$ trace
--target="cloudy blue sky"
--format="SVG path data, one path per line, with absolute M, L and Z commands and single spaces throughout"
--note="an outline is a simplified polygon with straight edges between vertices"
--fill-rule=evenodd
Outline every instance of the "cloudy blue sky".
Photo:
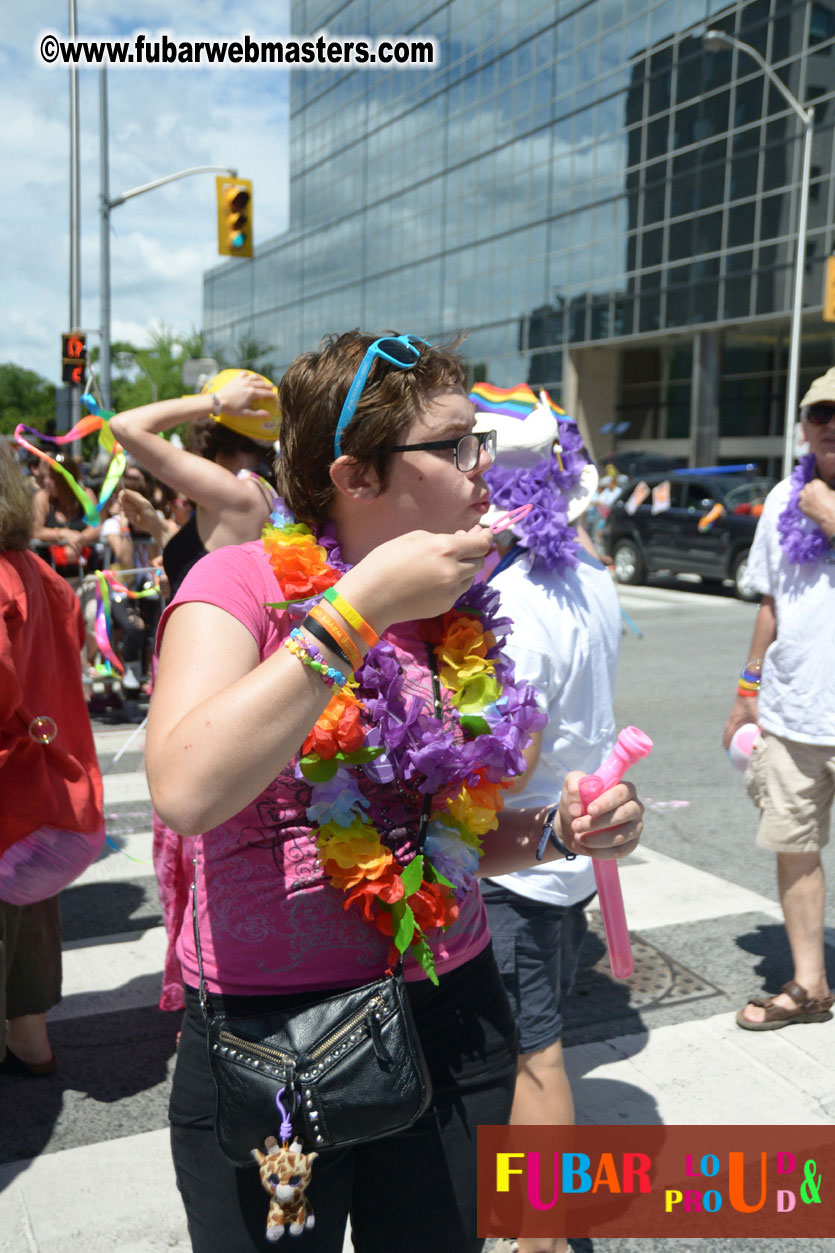
M 7 6 L 0 42 L 0 114 L 4 119 L 3 170 L 5 194 L 0 200 L 0 244 L 4 265 L 4 315 L 0 321 L 0 363 L 11 361 L 58 382 L 61 332 L 69 329 L 69 70 L 42 66 L 37 56 L 38 35 L 47 30 L 63 36 L 68 30 L 67 0 L 31 0 L 27 6 Z M 288 219 L 288 128 L 289 74 L 282 69 L 162 68 L 108 70 L 111 196 L 177 170 L 196 165 L 225 165 L 254 180 L 254 228 L 256 243 L 285 229 Z M 112 335 L 142 343 L 155 322 L 186 332 L 202 323 L 202 271 L 217 263 L 214 177 L 207 174 L 180 181 L 119 206 L 112 214 Z M 151 36 L 166 30 L 172 38 L 233 38 L 245 31 L 263 39 L 289 34 L 288 3 L 250 0 L 241 9 L 215 0 L 146 0 L 141 7 L 132 0 L 78 0 L 78 37 L 121 38 L 141 29 Z M 82 325 L 92 329 L 99 324 L 99 70 L 80 69 Z

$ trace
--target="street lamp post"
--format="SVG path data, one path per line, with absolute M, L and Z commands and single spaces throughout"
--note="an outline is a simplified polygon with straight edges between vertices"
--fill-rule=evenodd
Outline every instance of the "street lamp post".
M 755 48 L 720 30 L 710 29 L 703 36 L 704 45 L 709 52 L 732 47 L 749 55 L 758 65 L 769 81 L 784 98 L 801 121 L 804 129 L 804 152 L 798 211 L 794 292 L 792 306 L 789 357 L 786 392 L 785 426 L 782 473 L 784 478 L 791 474 L 794 461 L 794 434 L 797 412 L 804 273 L 814 112 L 812 107 L 805 109 L 785 85 L 772 67 Z
M 237 172 L 226 167 L 202 166 L 185 169 L 131 189 L 111 199 L 109 188 L 109 159 L 108 104 L 106 70 L 101 68 L 99 83 L 100 127 L 100 171 L 101 179 L 100 202 L 100 264 L 101 286 L 100 298 L 101 322 L 101 388 L 104 407 L 109 407 L 111 402 L 111 285 L 110 262 L 110 215 L 112 210 L 128 200 L 153 190 L 170 182 L 199 173 L 211 172 L 225 174 L 232 178 L 237 178 Z

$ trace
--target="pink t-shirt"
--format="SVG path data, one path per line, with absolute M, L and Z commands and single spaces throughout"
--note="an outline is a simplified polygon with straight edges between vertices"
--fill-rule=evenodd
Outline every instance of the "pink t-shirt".
M 206 984 L 215 993 L 250 995 L 331 988 L 369 981 L 385 970 L 390 941 L 362 918 L 359 906 L 343 909 L 344 895 L 329 884 L 317 860 L 315 843 L 306 811 L 312 791 L 304 779 L 297 778 L 292 763 L 240 813 L 197 839 L 199 932 Z M 261 661 L 275 652 L 292 627 L 284 611 L 265 608 L 265 603 L 282 599 L 279 585 L 259 541 L 214 550 L 193 567 L 160 622 L 159 641 L 171 614 L 180 603 L 197 601 L 212 604 L 231 614 L 249 630 L 258 645 Z M 402 863 L 413 856 L 423 797 L 403 784 L 380 784 L 359 772 L 359 782 L 389 848 Z M 439 974 L 453 969 L 477 955 L 488 944 L 489 932 L 480 892 L 474 887 L 460 903 L 459 919 L 447 931 L 428 934 Z M 428 665 L 420 664 L 426 647 L 414 624 L 400 624 L 384 638 L 394 646 L 409 689 L 422 695 L 431 710 L 432 688 Z M 199 979 L 190 909 L 181 927 L 177 950 L 187 983 L 196 987 Z M 425 978 L 420 968 L 408 957 L 404 964 L 406 979 Z

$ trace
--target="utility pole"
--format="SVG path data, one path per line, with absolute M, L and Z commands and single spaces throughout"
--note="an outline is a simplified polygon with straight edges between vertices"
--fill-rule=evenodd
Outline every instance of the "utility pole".
M 80 240 L 80 176 L 79 151 L 78 67 L 72 64 L 69 71 L 70 137 L 70 193 L 69 216 L 70 233 L 69 268 L 69 332 L 74 333 L 81 329 Z M 81 388 L 70 384 L 69 391 L 70 413 L 70 428 L 80 419 L 80 400 Z M 76 0 L 69 0 L 69 35 L 71 42 L 77 38 Z
M 111 346 L 110 342 L 111 328 L 109 185 L 108 102 L 106 68 L 102 67 L 100 71 L 99 87 L 100 137 L 100 360 L 100 383 L 103 407 L 108 410 L 111 405 Z

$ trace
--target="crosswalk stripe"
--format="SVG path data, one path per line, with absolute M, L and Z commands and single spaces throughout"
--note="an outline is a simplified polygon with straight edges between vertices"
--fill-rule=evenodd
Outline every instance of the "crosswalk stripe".
M 158 1004 L 166 944 L 165 929 L 158 925 L 143 932 L 133 932 L 65 942 L 63 946 L 63 1000 L 48 1013 L 50 1022 L 113 1011 L 148 1007 Z
M 151 1249 L 188 1250 L 191 1245 L 171 1163 L 167 1128 L 46 1153 L 26 1163 L 23 1173 L 18 1162 L 0 1167 L 0 1253 L 33 1253 L 50 1248 L 66 1253 L 102 1253 L 117 1247 L 121 1253 L 147 1253 Z M 124 1198 L 125 1204 L 102 1203 L 102 1190 Z
M 148 784 L 144 772 L 105 774 L 103 778 L 104 786 L 104 798 L 105 808 L 114 804 L 138 801 L 149 802 Z
M 622 888 L 628 924 L 631 930 L 646 931 L 653 928 L 714 919 L 724 916 L 754 912 L 762 913 L 782 921 L 782 913 L 777 902 L 720 877 L 691 866 L 642 845 L 637 853 L 620 863 Z
M 109 837 L 116 848 L 107 843 L 99 857 L 75 882 L 74 886 L 81 884 L 121 882 L 131 878 L 153 874 L 152 851 L 153 834 L 151 830 Z
M 741 606 L 742 602 L 733 597 L 709 595 L 675 589 L 666 589 L 640 586 L 618 585 L 617 591 L 620 603 L 627 608 L 631 606 L 654 610 L 702 608 L 711 611 L 715 609 L 727 609 Z
M 738 1030 L 732 1013 L 724 1012 L 713 1017 L 654 1027 L 647 1035 L 628 1035 L 566 1048 L 565 1062 L 572 1088 L 578 1124 L 606 1124 L 614 1122 L 613 1110 L 624 1124 L 653 1122 L 700 1125 L 717 1122 L 741 1125 L 763 1120 L 763 1110 L 768 1111 L 768 1120 L 778 1124 L 830 1124 L 835 1106 L 835 1084 L 832 1077 L 831 1059 L 835 1022 L 807 1032 L 767 1032 L 757 1036 Z M 740 1075 L 754 1072 L 751 1081 L 740 1083 Z

